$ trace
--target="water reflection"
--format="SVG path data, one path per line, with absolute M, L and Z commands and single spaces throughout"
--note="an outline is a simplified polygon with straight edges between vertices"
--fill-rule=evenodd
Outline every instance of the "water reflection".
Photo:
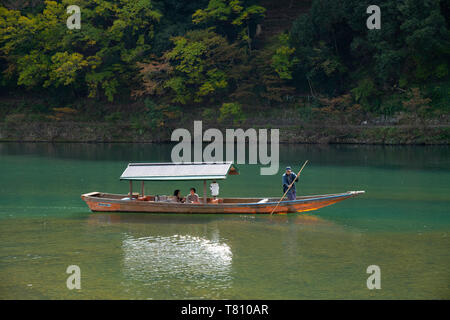
M 292 224 L 317 226 L 334 225 L 332 221 L 313 214 L 301 213 L 303 214 L 291 214 L 275 215 L 263 214 L 259 215 L 249 214 L 235 214 L 231 215 L 227 214 L 180 214 L 154 213 L 150 214 L 146 213 L 91 213 L 88 218 L 87 223 L 91 225 L 130 224 L 153 224 L 184 225 L 188 224 L 193 225 L 203 225 L 220 222 L 225 223 L 261 223 L 269 225 L 277 225 Z
M 138 238 L 125 232 L 122 245 L 123 253 L 123 272 L 126 279 L 145 283 L 152 286 L 172 286 L 179 281 L 185 289 L 190 290 L 205 288 L 223 289 L 231 286 L 232 252 L 230 247 L 225 243 L 220 241 L 217 234 L 211 239 L 189 235 L 175 234 L 171 236 L 161 236 L 155 235 Z
M 182 224 L 180 225 L 193 224 L 193 225 L 200 224 L 206 224 L 215 221 L 224 219 L 224 215 L 204 214 L 198 215 L 186 214 L 154 213 L 150 214 L 146 213 L 90 213 L 88 220 L 88 224 L 92 225 L 125 224 L 166 224 L 175 225 Z
M 449 165 L 448 156 L 450 150 L 449 146 L 386 146 L 364 145 L 332 145 L 286 144 L 279 147 L 281 169 L 284 164 L 292 164 L 293 159 L 310 159 L 310 165 L 327 166 L 331 165 L 373 167 L 396 169 L 434 169 L 438 170 L 447 169 Z M 162 162 L 171 161 L 171 153 L 174 143 L 161 144 L 143 143 L 103 143 L 99 144 L 85 143 L 0 143 L 0 153 L 8 155 L 29 155 L 62 159 L 72 159 L 96 161 L 113 161 L 123 162 L 122 166 L 129 162 Z M 248 157 L 248 145 L 245 153 Z

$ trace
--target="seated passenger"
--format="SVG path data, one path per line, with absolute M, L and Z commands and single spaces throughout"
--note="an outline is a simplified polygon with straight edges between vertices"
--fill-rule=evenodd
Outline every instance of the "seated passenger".
M 186 203 L 200 203 L 200 202 L 198 194 L 196 194 L 196 190 L 195 188 L 191 188 L 190 190 L 190 194 L 186 196 Z
M 184 203 L 186 200 L 186 199 L 181 197 L 180 194 L 180 189 L 179 191 L 178 189 L 174 191 L 174 193 L 175 201 L 180 203 Z

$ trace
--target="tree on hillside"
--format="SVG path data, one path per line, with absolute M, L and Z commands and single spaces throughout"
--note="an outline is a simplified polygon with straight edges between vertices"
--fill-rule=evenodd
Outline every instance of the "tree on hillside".
M 239 39 L 247 43 L 248 48 L 251 52 L 252 46 L 252 39 L 256 31 L 256 26 L 264 17 L 266 11 L 264 7 L 257 5 L 250 5 L 245 2 L 249 1 L 229 0 L 210 0 L 207 8 L 203 9 L 198 9 L 192 16 L 193 24 L 204 24 L 205 26 L 214 27 L 218 33 L 225 36 L 231 41 Z
M 404 109 L 414 115 L 414 121 L 420 121 L 424 127 L 426 123 L 426 119 L 429 115 L 429 112 L 431 108 L 430 105 L 431 99 L 423 97 L 421 93 L 419 88 L 415 87 L 408 91 L 408 99 L 402 102 Z
M 202 102 L 207 98 L 211 98 L 223 95 L 235 84 L 237 75 L 229 72 L 238 66 L 242 61 L 243 56 L 241 50 L 234 44 L 229 44 L 226 39 L 212 31 L 208 30 L 197 30 L 188 32 L 185 36 L 174 37 L 172 40 L 174 44 L 174 48 L 165 54 L 166 59 L 170 62 L 173 67 L 173 71 L 169 78 L 164 84 L 164 88 L 170 88 L 174 95 L 173 102 L 184 104 Z
M 30 89 L 49 88 L 54 89 L 62 87 L 86 93 L 91 97 L 96 97 L 103 93 L 111 102 L 121 86 L 127 88 L 135 70 L 135 62 L 148 53 L 151 47 L 154 25 L 161 17 L 161 13 L 153 9 L 151 1 L 145 0 L 130 1 L 116 0 L 78 1 L 78 5 L 83 8 L 82 25 L 81 30 L 68 30 L 65 23 L 68 16 L 65 8 L 73 2 L 65 0 L 61 3 L 46 0 L 44 10 L 36 14 L 23 15 L 20 11 L 0 7 L 0 52 L 7 63 L 8 82 L 14 81 L 18 84 Z
M 429 0 L 407 0 L 403 1 L 385 0 L 378 2 L 382 13 L 382 30 L 368 30 L 365 23 L 368 16 L 366 12 L 367 3 L 356 0 L 315 0 L 309 13 L 301 16 L 294 22 L 290 35 L 290 40 L 299 62 L 293 76 L 300 91 L 315 91 L 331 95 L 337 95 L 357 87 L 363 78 L 373 78 L 376 90 L 391 90 L 395 87 L 427 80 L 438 80 L 448 77 L 448 65 L 450 50 L 449 34 L 439 1 Z

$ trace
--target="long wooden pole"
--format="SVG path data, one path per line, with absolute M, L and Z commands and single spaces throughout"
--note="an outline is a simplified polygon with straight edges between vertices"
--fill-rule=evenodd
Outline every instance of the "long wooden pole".
M 296 177 L 289 186 L 287 190 L 282 197 L 273 210 L 272 209 L 271 216 L 273 213 L 289 191 L 295 182 L 296 179 L 298 179 L 303 169 L 306 165 L 308 162 L 308 160 L 305 161 L 305 162 L 298 173 Z

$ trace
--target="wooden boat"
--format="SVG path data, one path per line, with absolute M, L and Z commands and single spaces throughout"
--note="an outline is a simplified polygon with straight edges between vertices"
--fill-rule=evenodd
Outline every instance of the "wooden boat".
M 222 198 L 214 199 L 206 196 L 206 181 L 225 179 L 227 175 L 239 174 L 238 170 L 232 162 L 204 163 L 192 162 L 188 163 L 130 163 L 122 175 L 120 180 L 130 180 L 130 192 L 126 194 L 113 194 L 98 192 L 84 193 L 81 197 L 93 212 L 137 212 L 160 213 L 211 213 L 226 214 L 230 213 L 247 214 L 269 214 L 275 209 L 274 213 L 280 214 L 311 211 L 327 206 L 363 193 L 365 191 L 350 191 L 342 193 L 321 195 L 301 196 L 293 200 L 284 200 L 277 206 L 280 197 L 264 198 L 260 197 L 246 198 Z M 175 181 L 177 180 L 203 180 L 203 197 L 199 203 L 179 203 L 174 197 L 151 195 L 144 195 L 144 181 Z M 141 194 L 133 193 L 133 182 L 141 180 Z

